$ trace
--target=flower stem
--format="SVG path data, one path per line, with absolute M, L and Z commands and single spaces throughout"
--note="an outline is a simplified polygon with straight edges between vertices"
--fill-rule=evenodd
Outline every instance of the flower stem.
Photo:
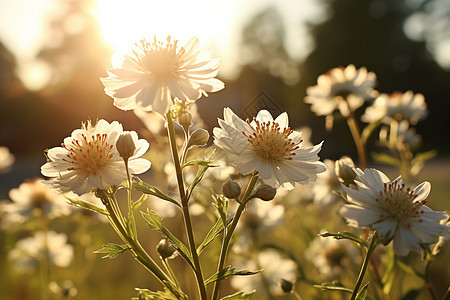
M 43 239 L 43 254 L 41 258 L 41 263 L 40 267 L 41 271 L 41 281 L 42 299 L 45 300 L 50 299 L 49 291 L 50 273 L 49 252 L 48 229 L 48 220 L 46 215 L 43 209 L 40 209 L 40 214 L 42 226 Z
M 148 254 L 143 248 L 137 239 L 130 236 L 127 231 L 124 224 L 124 219 L 118 208 L 115 198 L 110 196 L 106 194 L 106 191 L 101 191 L 97 193 L 100 197 L 108 212 L 109 213 L 108 218 L 111 224 L 121 238 L 129 247 L 135 259 L 149 271 L 157 277 L 157 279 L 176 295 L 178 291 L 173 291 L 170 278 L 166 275 Z
M 431 261 L 430 259 L 427 259 L 425 269 L 425 276 L 426 286 L 433 300 L 438 300 L 438 297 L 436 292 L 433 286 L 433 284 L 429 277 Z
M 206 289 L 200 263 L 196 248 L 195 241 L 189 209 L 188 204 L 189 199 L 188 199 L 185 191 L 184 184 L 183 176 L 181 168 L 180 161 L 176 144 L 176 139 L 173 120 L 170 112 L 166 114 L 168 135 L 174 164 L 176 172 L 176 176 L 181 200 L 183 215 L 188 242 L 194 265 L 194 271 L 200 295 L 202 300 L 207 300 Z
M 354 300 L 355 299 L 357 295 L 362 282 L 366 271 L 370 261 L 370 258 L 373 252 L 376 247 L 377 233 L 376 231 L 373 231 L 371 235 L 371 240 L 362 266 L 356 283 L 351 296 L 350 300 Z
M 367 166 L 367 161 L 366 156 L 365 145 L 361 137 L 361 133 L 354 114 L 349 107 L 349 111 L 350 111 L 349 115 L 347 118 L 347 122 L 357 149 L 360 166 L 363 171 Z
M 247 203 L 251 198 L 251 194 L 258 179 L 258 175 L 253 175 L 251 179 L 248 184 L 243 196 L 237 209 L 235 215 L 231 224 L 228 229 L 224 225 L 224 235 L 217 271 L 218 272 L 223 269 L 229 248 L 230 242 L 235 229 L 238 223 L 239 219 L 243 212 Z M 219 278 L 215 283 L 211 300 L 216 300 L 218 299 L 221 280 Z

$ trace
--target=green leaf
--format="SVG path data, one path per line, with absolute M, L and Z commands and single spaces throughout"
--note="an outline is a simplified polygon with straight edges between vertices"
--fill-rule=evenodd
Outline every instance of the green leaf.
M 143 217 L 147 222 L 147 224 L 152 230 L 156 230 L 158 231 L 167 237 L 171 242 L 175 244 L 178 251 L 182 252 L 183 256 L 188 258 L 190 262 L 192 262 L 192 258 L 188 249 L 184 244 L 169 231 L 169 229 L 164 226 L 162 222 L 162 219 L 155 211 L 147 210 L 147 213 L 141 212 Z
M 126 244 L 120 245 L 112 243 L 106 243 L 108 244 L 103 244 L 101 249 L 95 251 L 92 253 L 101 254 L 107 254 L 103 256 L 101 257 L 103 258 L 108 258 L 112 259 L 116 257 L 123 252 L 129 249 L 130 249 Z
M 351 233 L 347 232 L 338 232 L 337 234 L 326 232 L 324 233 L 318 234 L 319 236 L 326 237 L 332 237 L 336 239 L 348 239 L 353 241 L 367 248 L 368 246 L 366 242 L 357 236 Z
M 103 214 L 104 215 L 109 215 L 109 214 L 106 210 L 95 205 L 89 202 L 79 199 L 73 198 L 66 196 L 65 197 L 68 201 L 69 204 L 74 206 L 77 207 L 86 209 Z
M 437 150 L 432 150 L 425 152 L 416 154 L 414 158 L 411 162 L 411 166 L 413 166 L 417 164 L 420 164 L 426 161 L 427 160 L 434 158 L 438 153 L 437 154 Z
M 367 296 L 367 292 L 368 286 L 369 283 L 367 283 L 358 293 L 355 299 L 356 300 L 365 300 Z
M 155 187 L 149 185 L 138 178 L 134 178 L 133 181 L 133 187 L 134 189 L 143 193 L 155 196 L 163 200 L 168 201 L 176 205 L 180 208 L 181 208 L 181 206 L 179 202 L 174 199 L 163 193 Z
M 198 246 L 197 250 L 197 254 L 200 255 L 200 254 L 215 238 L 216 237 L 223 231 L 224 227 L 223 223 L 221 219 L 218 219 L 215 224 L 210 230 L 202 243 Z
M 402 164 L 400 160 L 385 153 L 371 153 L 372 158 L 377 162 L 386 164 L 391 165 L 397 167 L 401 167 L 401 163 Z
M 206 160 L 200 159 L 202 160 L 194 160 L 186 162 L 182 167 L 182 169 L 186 167 L 191 166 L 197 165 L 211 167 L 218 167 L 218 165 L 214 165 L 212 160 Z
M 254 289 L 253 291 L 246 293 L 248 292 L 238 292 L 234 294 L 227 296 L 224 297 L 219 300 L 246 300 L 251 299 L 255 292 L 256 292 Z
M 142 194 L 140 198 L 137 201 L 133 202 L 132 207 L 133 210 L 137 209 L 149 198 L 149 194 L 144 194 L 146 193 Z
M 224 226 L 228 223 L 227 216 L 228 209 L 229 205 L 229 199 L 221 195 L 213 194 L 213 197 L 215 201 L 213 204 L 216 208 L 217 209 L 221 219 Z
M 187 199 L 189 199 L 193 191 L 198 184 L 199 184 L 203 177 L 206 172 L 211 165 L 212 167 L 211 163 L 213 162 L 211 159 L 212 155 L 209 155 L 211 156 L 208 159 L 204 159 L 205 163 L 200 165 L 199 166 L 197 173 L 195 177 L 188 190 L 187 197 Z M 207 163 L 205 162 L 209 162 L 209 164 Z
M 392 247 L 386 247 L 386 252 L 387 262 L 384 274 L 383 275 L 381 281 L 382 279 L 383 292 L 386 296 L 389 294 L 393 285 L 394 280 L 396 271 L 396 258 L 393 250 Z
M 375 122 L 371 123 L 369 123 L 363 130 L 361 136 L 363 143 L 365 144 L 371 135 L 374 130 L 381 124 L 381 120 L 383 119 L 381 119 Z
M 138 297 L 131 298 L 134 300 L 171 300 L 188 299 L 186 295 L 181 292 L 175 289 L 173 294 L 169 289 L 165 288 L 164 291 L 158 291 L 154 292 L 147 289 L 143 289 L 137 288 L 136 289 L 138 292 Z
M 226 278 L 230 276 L 237 275 L 243 276 L 252 275 L 256 274 L 262 271 L 264 269 L 256 270 L 257 271 L 244 270 L 236 271 L 234 267 L 228 266 L 216 273 L 206 280 L 205 281 L 205 285 L 207 285 L 218 280 L 221 280 Z
M 322 290 L 340 291 L 344 292 L 352 294 L 351 293 L 354 291 L 351 289 L 347 288 L 340 283 L 338 282 L 325 282 L 318 285 L 314 285 L 314 287 L 319 288 Z

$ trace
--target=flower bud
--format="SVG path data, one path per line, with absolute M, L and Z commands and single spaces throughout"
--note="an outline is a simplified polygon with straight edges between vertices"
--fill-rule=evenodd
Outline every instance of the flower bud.
M 118 138 L 116 143 L 116 147 L 118 151 L 120 156 L 125 160 L 127 160 L 133 155 L 136 148 L 133 138 L 130 132 L 123 132 Z
M 351 158 L 347 156 L 344 156 L 335 162 L 335 172 L 340 182 L 347 186 L 348 186 L 353 183 L 355 178 L 356 178 L 356 174 L 353 170 L 355 167 L 354 163 Z
M 208 141 L 210 136 L 208 131 L 204 129 L 200 128 L 199 128 L 192 133 L 189 139 L 187 147 L 188 148 L 195 146 L 205 146 Z
M 264 201 L 269 201 L 273 199 L 274 199 L 275 196 L 277 191 L 276 189 L 266 184 L 263 184 L 259 186 L 256 192 L 256 197 L 259 198 Z
M 284 293 L 291 293 L 293 289 L 293 283 L 291 281 L 284 279 L 280 279 L 280 283 L 279 281 L 280 286 Z
M 157 248 L 156 246 L 158 252 L 162 259 L 170 259 L 175 257 L 177 253 L 175 248 L 171 246 L 171 245 L 167 238 L 164 238 L 158 243 Z
M 177 119 L 179 124 L 185 128 L 189 128 L 192 124 L 192 114 L 189 109 L 185 108 L 186 109 L 182 109 L 178 114 L 178 118 Z
M 228 180 L 223 186 L 223 193 L 225 197 L 230 198 L 238 198 L 241 193 L 241 189 L 238 183 L 234 182 L 229 179 Z

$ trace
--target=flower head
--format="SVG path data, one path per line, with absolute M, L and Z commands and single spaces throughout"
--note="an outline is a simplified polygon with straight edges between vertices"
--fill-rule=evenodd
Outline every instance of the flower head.
M 70 209 L 65 200 L 64 196 L 50 188 L 49 185 L 45 184 L 39 179 L 28 180 L 23 183 L 17 188 L 12 189 L 9 191 L 10 203 L 5 203 L 0 205 L 1 210 L 5 213 L 2 219 L 3 226 L 9 226 L 22 223 L 35 212 L 39 210 L 49 218 L 53 218 L 70 214 Z
M 420 252 L 420 245 L 434 243 L 440 235 L 444 235 L 445 227 L 437 221 L 447 218 L 446 212 L 432 211 L 426 204 L 426 199 L 431 189 L 430 182 L 424 182 L 413 189 L 407 188 L 400 177 L 392 181 L 383 173 L 374 169 L 367 169 L 363 172 L 359 169 L 354 169 L 358 177 L 355 182 L 359 190 L 350 189 L 343 185 L 342 187 L 348 196 L 350 204 L 344 205 L 339 209 L 340 214 L 344 216 L 352 227 L 369 227 L 378 231 L 381 243 L 388 244 L 392 239 L 395 253 L 399 255 L 407 255 L 410 250 Z
M 89 121 L 83 125 L 81 129 L 74 130 L 71 136 L 64 139 L 63 147 L 56 147 L 48 150 L 47 156 L 49 161 L 41 167 L 42 174 L 49 177 L 53 177 L 50 182 L 56 187 L 65 192 L 72 191 L 80 195 L 90 192 L 93 188 L 105 189 L 113 185 L 118 185 L 127 178 L 124 162 L 116 147 L 117 140 L 123 131 L 121 124 L 116 121 L 112 122 L 111 124 L 104 120 L 100 120 L 94 125 Z M 129 132 L 136 146 L 133 154 L 128 160 L 128 166 L 131 174 L 139 174 L 149 170 L 151 163 L 147 160 L 139 157 L 143 155 L 147 150 L 149 146 L 147 141 L 138 138 L 136 132 Z
M 13 261 L 16 268 L 20 271 L 24 272 L 33 270 L 42 260 L 44 255 L 47 255 L 49 262 L 59 267 L 66 267 L 72 262 L 74 251 L 73 246 L 67 243 L 67 236 L 61 233 L 57 233 L 53 231 L 50 231 L 46 233 L 42 232 L 38 232 L 32 237 L 24 238 L 18 241 L 15 248 L 9 254 L 9 258 Z
M 307 96 L 304 98 L 306 103 L 312 104 L 311 109 L 316 115 L 330 115 L 334 110 L 339 109 L 342 115 L 348 116 L 349 110 L 353 111 L 362 106 L 365 100 L 375 97 L 377 93 L 373 88 L 376 82 L 376 75 L 372 72 L 367 72 L 367 68 L 356 69 L 354 65 L 350 65 L 345 68 L 341 67 L 332 69 L 329 72 L 318 77 L 317 86 L 307 87 Z
M 191 39 L 184 47 L 179 47 L 176 40 L 172 41 L 170 35 L 165 44 L 155 39 L 152 43 L 143 40 L 136 44 L 135 49 L 127 55 L 113 57 L 112 68 L 107 70 L 109 77 L 101 78 L 106 93 L 114 99 L 114 106 L 124 110 L 129 110 L 141 107 L 147 111 L 155 111 L 161 114 L 165 114 L 172 103 L 172 97 L 176 97 L 182 100 L 195 101 L 208 92 L 214 92 L 223 89 L 224 85 L 220 80 L 213 78 L 217 75 L 220 64 L 219 58 L 212 59 L 209 50 L 199 50 L 199 41 L 195 38 Z
M 11 167 L 15 160 L 15 158 L 13 154 L 11 154 L 8 148 L 3 146 L 0 146 L 0 173 L 3 173 L 9 171 L 10 167 Z
M 260 111 L 252 122 L 242 120 L 229 108 L 224 108 L 224 120 L 219 120 L 220 128 L 214 128 L 215 144 L 230 153 L 229 160 L 241 174 L 249 174 L 256 171 L 265 183 L 275 187 L 282 186 L 288 189 L 293 189 L 295 182 L 305 183 L 316 180 L 317 174 L 326 171 L 325 165 L 319 161 L 318 153 L 321 149 L 321 144 L 307 148 L 301 148 L 302 139 L 301 133 L 291 130 L 288 126 L 288 116 L 284 112 L 274 120 L 269 112 L 265 110 Z

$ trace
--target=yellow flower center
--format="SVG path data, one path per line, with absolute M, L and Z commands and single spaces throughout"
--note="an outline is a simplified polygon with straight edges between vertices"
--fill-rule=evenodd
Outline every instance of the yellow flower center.
M 177 40 L 172 42 L 170 36 L 168 36 L 165 46 L 162 42 L 156 40 L 156 36 L 153 43 L 146 42 L 145 40 L 141 40 L 140 44 L 136 44 L 137 49 L 132 51 L 134 57 L 133 59 L 141 66 L 141 70 L 149 75 L 155 76 L 157 79 L 164 80 L 170 77 L 176 76 L 179 69 L 180 63 L 179 57 L 185 52 L 184 48 L 182 46 L 177 52 Z
M 266 122 L 260 122 L 254 118 L 255 125 L 252 125 L 247 119 L 247 123 L 252 130 L 251 134 L 243 133 L 251 144 L 255 152 L 259 154 L 264 160 L 270 160 L 273 162 L 278 162 L 284 160 L 292 160 L 292 156 L 296 155 L 294 151 L 299 148 L 299 144 L 303 141 L 302 140 L 297 143 L 293 142 L 289 137 L 293 131 L 288 127 L 282 130 L 281 129 L 278 123 L 270 121 Z
M 376 202 L 383 208 L 384 213 L 380 214 L 380 218 L 393 218 L 405 224 L 409 228 L 411 227 L 410 222 L 413 218 L 419 218 L 424 212 L 421 207 L 426 204 L 426 200 L 413 202 L 416 196 L 410 188 L 405 188 L 405 184 L 400 185 L 396 182 L 384 183 L 384 190 L 380 191 L 380 196 L 376 198 Z M 419 223 L 423 221 L 419 219 Z
M 74 165 L 67 170 L 82 170 L 89 171 L 89 173 L 96 175 L 98 169 L 104 167 L 110 160 L 113 156 L 112 150 L 114 146 L 109 144 L 106 140 L 107 134 L 102 134 L 88 135 L 82 134 L 82 139 L 73 139 L 70 145 L 61 144 L 65 149 L 69 151 L 68 155 L 62 160 Z

